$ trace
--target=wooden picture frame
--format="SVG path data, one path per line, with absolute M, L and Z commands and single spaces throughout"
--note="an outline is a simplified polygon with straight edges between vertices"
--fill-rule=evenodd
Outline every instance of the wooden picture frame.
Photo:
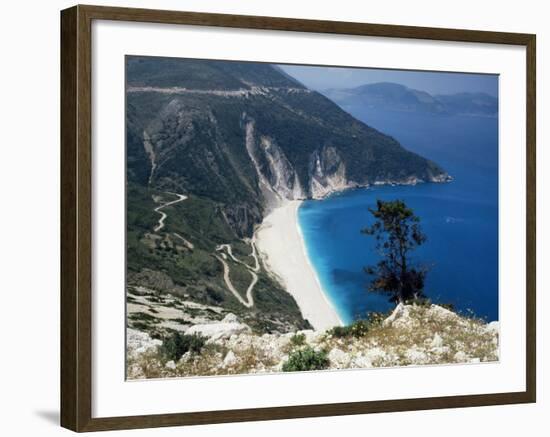
M 536 402 L 536 334 L 535 233 L 536 197 L 535 138 L 536 84 L 535 73 L 536 35 L 526 34 L 311 20 L 281 18 L 87 6 L 80 5 L 61 11 L 61 425 L 77 432 L 168 426 L 344 415 Z M 527 271 L 526 358 L 525 391 L 519 392 L 393 400 L 277 407 L 120 417 L 92 418 L 92 277 L 91 273 L 92 251 L 91 176 L 92 98 L 91 81 L 92 43 L 91 28 L 93 20 L 161 23 L 238 28 L 419 39 L 442 41 L 485 43 L 522 46 L 526 48 L 527 108 L 526 118 L 527 196 L 527 228 L 526 267 Z

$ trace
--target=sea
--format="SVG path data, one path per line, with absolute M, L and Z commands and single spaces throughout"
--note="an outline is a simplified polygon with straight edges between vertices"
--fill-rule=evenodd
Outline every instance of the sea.
M 361 107 L 345 107 L 347 111 L 363 122 L 396 139 L 406 148 L 434 161 L 444 168 L 454 179 L 448 183 L 424 183 L 413 186 L 386 186 L 348 190 L 321 200 L 305 201 L 298 210 L 298 222 L 303 235 L 307 254 L 317 274 L 323 290 L 336 309 L 343 322 L 347 324 L 358 318 L 363 318 L 371 311 L 386 311 L 392 308 L 387 296 L 367 291 L 371 279 L 364 270 L 365 266 L 374 265 L 381 259 L 375 248 L 374 238 L 361 234 L 361 230 L 374 222 L 369 210 L 375 206 L 377 199 L 385 200 L 400 199 L 413 209 L 427 238 L 427 242 L 412 253 L 414 262 L 428 269 L 424 293 L 433 303 L 452 304 L 456 311 L 491 321 L 498 320 L 498 119 L 494 117 L 468 116 L 448 116 L 423 113 L 399 112 Z

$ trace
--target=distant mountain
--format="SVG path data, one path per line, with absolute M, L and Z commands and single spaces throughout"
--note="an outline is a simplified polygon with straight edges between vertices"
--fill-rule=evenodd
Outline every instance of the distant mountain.
M 498 115 L 498 99 L 485 93 L 457 93 L 459 94 L 445 95 L 437 95 L 436 98 L 445 105 L 449 113 L 471 115 L 481 115 L 494 116 Z
M 360 105 L 375 108 L 398 111 L 433 113 L 448 115 L 463 115 L 496 116 L 498 112 L 498 99 L 485 93 L 461 93 L 445 95 L 432 95 L 424 91 L 415 90 L 399 84 L 384 82 L 364 85 L 355 88 L 345 89 L 330 89 L 323 92 L 323 94 L 343 107 Z

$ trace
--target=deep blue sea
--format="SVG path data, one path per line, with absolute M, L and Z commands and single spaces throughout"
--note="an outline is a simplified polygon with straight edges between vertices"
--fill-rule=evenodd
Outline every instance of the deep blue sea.
M 452 303 L 460 312 L 471 312 L 490 321 L 498 319 L 498 122 L 496 118 L 466 116 L 441 116 L 429 114 L 394 112 L 352 107 L 346 110 L 369 125 L 397 139 L 404 147 L 438 163 L 454 178 L 453 182 L 442 184 L 425 183 L 414 186 L 390 186 L 345 191 L 321 201 L 305 201 L 300 208 L 298 216 L 310 260 L 316 270 L 322 285 L 344 322 L 348 323 L 370 311 L 380 311 L 392 308 L 385 296 L 366 292 L 369 279 L 362 266 L 375 265 L 379 258 L 375 251 L 373 238 L 361 234 L 360 230 L 374 221 L 367 208 L 375 206 L 376 200 L 402 199 L 414 210 L 429 240 L 414 252 L 414 260 L 429 268 L 426 283 L 426 294 L 433 302 Z

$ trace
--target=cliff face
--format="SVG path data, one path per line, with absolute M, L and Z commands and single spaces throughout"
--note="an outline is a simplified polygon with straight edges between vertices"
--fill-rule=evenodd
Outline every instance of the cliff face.
M 320 199 L 332 193 L 359 185 L 347 180 L 345 164 L 334 147 L 327 146 L 320 150 L 315 150 L 310 156 L 306 176 L 307 185 L 302 185 L 298 172 L 274 139 L 264 136 L 255 139 L 254 121 L 249 121 L 246 126 L 247 132 L 246 140 L 247 150 L 257 173 L 259 187 L 264 200 L 264 204 L 269 209 L 278 205 L 285 200 Z
M 251 236 L 254 225 L 260 222 L 267 211 L 285 199 L 320 198 L 346 188 L 386 183 L 444 182 L 448 176 L 439 166 L 405 149 L 395 140 L 358 121 L 323 96 L 306 88 L 269 64 L 130 57 L 127 61 L 127 125 L 128 181 L 151 189 L 183 193 L 192 193 L 218 203 L 230 225 L 239 236 Z

